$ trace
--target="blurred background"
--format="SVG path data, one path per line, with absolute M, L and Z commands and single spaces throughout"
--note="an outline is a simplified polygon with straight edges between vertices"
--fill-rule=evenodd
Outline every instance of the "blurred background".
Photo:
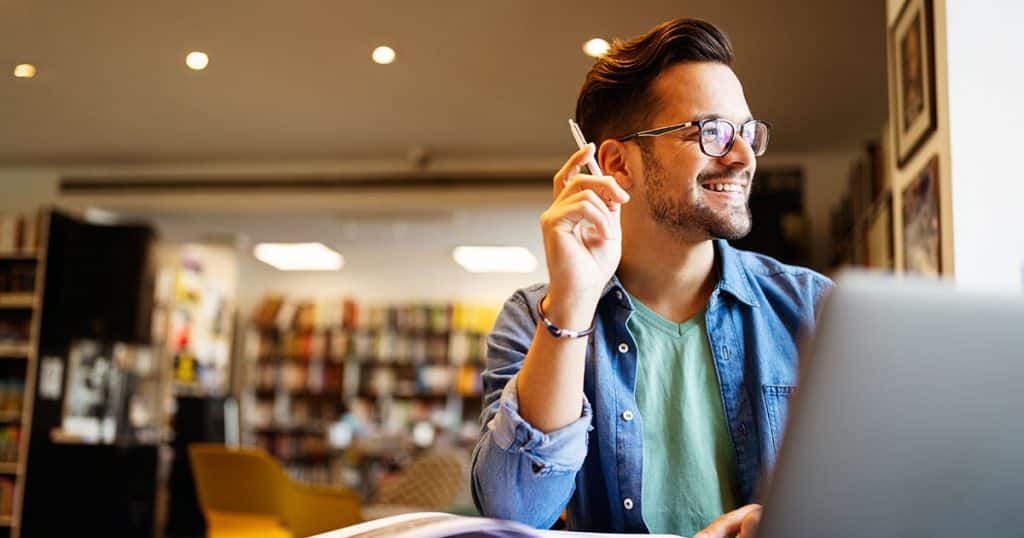
M 343 1 L 142 3 L 117 0 L 79 2 L 0 0 L 0 459 L 0 535 L 44 536 L 71 530 L 142 536 L 202 536 L 233 525 L 272 525 L 298 536 L 387 513 L 428 509 L 472 513 L 467 471 L 469 454 L 478 436 L 484 340 L 502 303 L 517 287 L 547 280 L 538 217 L 550 202 L 550 178 L 575 148 L 565 126 L 586 73 L 601 50 L 584 50 L 588 40 L 630 38 L 671 17 L 703 17 L 727 31 L 736 52 L 736 68 L 755 116 L 773 123 L 772 145 L 759 163 L 752 200 L 754 232 L 735 244 L 828 273 L 852 265 L 949 275 L 953 267 L 950 187 L 945 2 L 884 0 L 819 2 L 563 1 Z M 896 83 L 893 39 L 919 47 L 933 116 L 915 153 L 896 143 L 890 118 Z M 290 512 L 264 490 L 333 498 L 334 520 Z M 906 189 L 932 157 L 940 164 L 916 192 L 923 216 L 905 213 Z M 255 447 L 256 451 L 193 452 L 193 443 Z M 249 484 L 251 463 L 277 478 L 263 485 Z M 269 517 L 241 524 L 224 513 Z M 899 30 L 912 22 L 919 31 L 909 42 Z

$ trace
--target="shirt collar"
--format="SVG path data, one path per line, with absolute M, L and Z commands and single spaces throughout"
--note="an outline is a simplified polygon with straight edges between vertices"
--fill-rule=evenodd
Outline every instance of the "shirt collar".
M 728 293 L 743 303 L 753 307 L 760 306 L 750 287 L 749 282 L 738 251 L 729 245 L 726 240 L 718 239 L 714 241 L 716 257 L 716 266 L 720 274 L 720 280 L 716 288 Z M 602 298 L 612 293 L 621 305 L 631 310 L 633 309 L 628 296 L 617 275 L 613 275 L 602 292 Z
M 737 299 L 747 305 L 755 307 L 760 306 L 751 289 L 747 275 L 741 259 L 740 253 L 723 239 L 718 239 L 714 241 L 716 256 L 716 263 L 719 268 L 721 277 L 718 288 L 732 295 Z

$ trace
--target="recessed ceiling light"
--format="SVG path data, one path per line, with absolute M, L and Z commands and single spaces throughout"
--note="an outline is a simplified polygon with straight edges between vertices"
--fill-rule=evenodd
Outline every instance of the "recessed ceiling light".
M 606 40 L 599 38 L 594 38 L 585 42 L 583 46 L 583 51 L 589 56 L 598 58 L 604 55 L 608 50 L 610 46 Z
M 14 69 L 13 73 L 15 77 L 20 78 L 33 78 L 36 74 L 36 67 L 31 64 L 18 64 Z
M 453 249 L 453 258 L 461 266 L 469 272 L 482 273 L 526 273 L 531 272 L 537 267 L 537 260 L 527 248 L 520 247 L 473 246 L 460 246 Z
M 387 46 L 379 46 L 372 52 L 372 58 L 374 62 L 384 65 L 392 63 L 395 59 L 396 55 L 394 50 Z
M 312 243 L 259 243 L 254 248 L 254 256 L 261 261 L 283 271 L 336 271 L 341 269 L 344 263 L 343 256 L 321 243 L 314 242 Z
M 193 51 L 188 54 L 186 58 L 186 65 L 193 70 L 203 70 L 208 66 L 209 58 L 205 53 L 198 51 Z

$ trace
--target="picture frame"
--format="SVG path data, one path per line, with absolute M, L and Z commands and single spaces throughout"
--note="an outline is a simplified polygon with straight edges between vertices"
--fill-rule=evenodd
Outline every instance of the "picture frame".
M 907 0 L 890 30 L 889 62 L 890 68 L 890 105 L 895 151 L 899 168 L 903 168 L 934 132 L 937 125 L 933 12 L 931 0 Z
M 893 202 L 893 196 L 891 191 L 885 190 L 873 205 L 870 219 L 867 226 L 867 266 L 893 272 L 895 268 L 895 250 Z
M 938 156 L 934 155 L 902 191 L 902 204 L 903 266 L 905 271 L 930 276 L 943 275 L 941 239 L 942 228 L 939 189 L 940 184 Z

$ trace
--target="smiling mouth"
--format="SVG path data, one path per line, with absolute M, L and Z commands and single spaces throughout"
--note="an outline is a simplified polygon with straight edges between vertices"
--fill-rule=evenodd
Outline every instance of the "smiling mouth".
M 741 193 L 745 192 L 745 185 L 737 183 L 709 183 L 707 184 L 702 184 L 701 187 L 706 190 L 718 193 Z

